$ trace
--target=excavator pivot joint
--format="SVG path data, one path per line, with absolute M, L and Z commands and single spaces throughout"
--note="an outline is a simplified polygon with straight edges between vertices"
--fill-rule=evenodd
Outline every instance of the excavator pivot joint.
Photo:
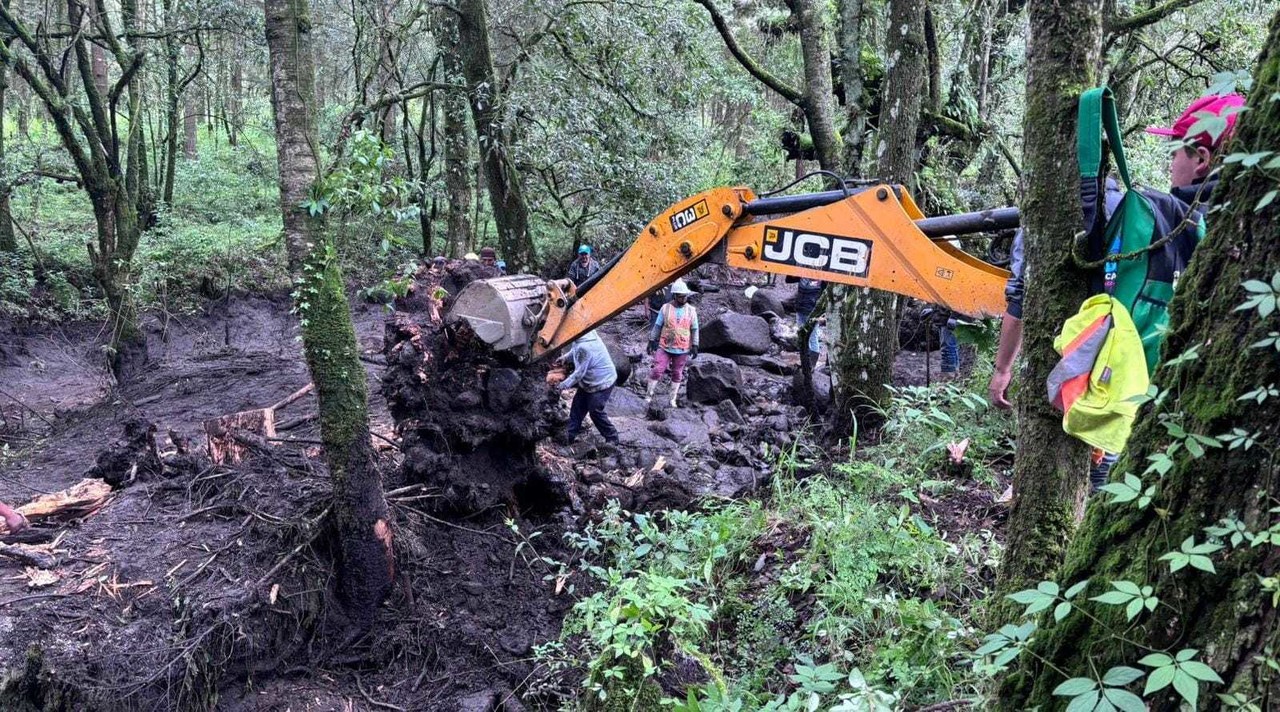
M 888 199 L 888 190 L 885 188 L 879 188 L 876 193 L 876 196 L 879 201 L 884 201 Z
M 727 217 L 733 217 L 734 212 L 732 207 L 728 204 L 722 205 L 722 213 Z
M 687 240 L 680 245 L 679 249 L 680 255 L 686 259 L 690 259 L 693 255 L 693 251 L 692 246 Z
M 754 246 L 749 245 L 745 248 L 744 253 L 745 256 L 748 260 L 752 260 L 756 259 L 756 251 Z

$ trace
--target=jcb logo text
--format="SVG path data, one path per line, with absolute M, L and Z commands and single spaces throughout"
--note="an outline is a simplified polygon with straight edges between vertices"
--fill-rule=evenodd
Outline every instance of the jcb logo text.
M 673 233 L 707 216 L 709 212 L 706 200 L 705 199 L 671 216 L 670 222 Z
M 776 227 L 766 227 L 764 232 L 763 261 L 798 266 L 859 277 L 866 277 L 869 270 L 872 246 L 870 241 Z

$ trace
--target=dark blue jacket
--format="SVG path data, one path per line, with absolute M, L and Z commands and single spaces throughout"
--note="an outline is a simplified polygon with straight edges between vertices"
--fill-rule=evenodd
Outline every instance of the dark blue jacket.
M 1162 281 L 1175 282 L 1174 278 L 1184 270 L 1200 238 L 1198 227 L 1194 220 L 1188 225 L 1183 225 L 1193 208 L 1203 218 L 1211 204 L 1210 199 L 1218 180 L 1214 177 L 1186 186 L 1175 188 L 1169 193 L 1139 187 L 1152 203 L 1156 216 L 1155 233 L 1162 236 L 1170 234 L 1178 227 L 1183 226 L 1171 240 L 1171 249 L 1153 251 L 1149 256 L 1149 273 Z M 1023 232 L 1020 228 L 1015 236 L 1011 251 L 1010 270 L 1012 274 L 1006 284 L 1007 314 L 1021 320 L 1026 278 Z M 1106 184 L 1105 207 L 1108 218 L 1118 206 L 1123 194 L 1115 180 L 1108 179 Z M 1086 211 L 1084 218 L 1086 224 L 1090 224 L 1089 205 L 1097 203 L 1084 193 L 1088 191 L 1087 185 L 1081 188 Z M 1092 290 L 1096 293 L 1102 291 L 1102 276 L 1100 271 L 1091 280 Z M 1092 258 L 1102 257 L 1103 247 L 1091 245 Z

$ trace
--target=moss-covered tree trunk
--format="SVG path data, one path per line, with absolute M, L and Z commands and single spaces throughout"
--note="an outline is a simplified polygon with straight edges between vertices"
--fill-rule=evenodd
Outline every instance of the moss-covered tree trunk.
M 480 159 L 497 229 L 497 246 L 500 257 L 507 262 L 511 272 L 535 270 L 536 255 L 529 223 L 529 210 L 523 194 L 521 178 L 510 155 L 509 132 L 502 110 L 501 98 L 489 40 L 486 0 L 459 0 L 458 47 L 461 57 L 480 149 Z
M 888 292 L 859 289 L 845 291 L 845 297 L 836 306 L 838 314 L 831 329 L 835 339 L 830 356 L 834 390 L 833 427 L 836 432 L 849 432 L 855 418 L 860 427 L 873 427 L 880 421 L 880 409 L 888 400 L 887 386 L 892 383 L 894 360 L 898 351 L 897 296 Z M 925 4 L 911 0 L 894 0 L 890 3 L 886 42 L 886 74 L 883 92 L 880 129 L 876 160 L 878 177 L 890 182 L 911 185 L 916 165 L 916 140 L 926 76 L 926 50 L 923 36 Z
M 3 177 L 6 172 L 6 166 L 7 156 L 5 148 L 4 131 L 0 130 L 0 252 L 12 252 L 17 250 L 17 243 L 11 215 L 11 197 L 12 187 Z M 5 114 L 5 101 L 8 88 L 9 71 L 7 62 L 0 62 L 0 129 L 3 127 L 3 118 Z M 8 0 L 4 0 L 5 7 L 9 6 Z
M 161 200 L 167 205 L 172 205 L 176 170 L 176 158 L 178 147 L 178 135 L 180 123 L 179 108 L 179 39 L 171 34 L 165 36 L 164 43 L 166 62 L 165 89 L 165 139 L 163 155 L 163 170 L 161 178 Z M 176 25 L 175 0 L 165 0 L 162 4 L 165 22 L 170 26 Z
M 154 203 L 147 178 L 141 114 L 141 69 L 146 55 L 129 42 L 138 22 L 137 4 L 131 1 L 119 4 L 123 33 L 114 24 L 114 14 L 94 11 L 79 3 L 66 3 L 66 23 L 77 30 L 62 45 L 37 36 L 32 25 L 10 10 L 9 4 L 0 4 L 0 27 L 9 41 L 0 45 L 0 58 L 38 96 L 90 199 L 96 222 L 96 239 L 86 241 L 93 272 L 110 309 L 110 366 L 117 381 L 128 381 L 147 361 L 146 343 L 130 293 L 132 259 L 142 233 L 154 214 Z M 116 84 L 129 93 L 126 108 L 121 112 L 102 86 L 106 81 L 105 49 L 87 39 L 90 34 L 102 38 L 122 72 Z
M 471 132 L 467 125 L 467 102 L 465 94 L 455 91 L 445 91 L 442 96 L 444 124 L 444 177 L 446 201 L 446 248 L 449 257 L 460 258 L 471 249 L 471 230 L 470 215 L 473 190 L 471 180 Z M 447 83 L 461 86 L 466 84 L 459 47 L 459 22 L 457 14 L 451 9 L 441 8 L 436 10 L 434 30 L 441 55 L 444 78 Z
M 1034 0 L 1028 4 L 1030 31 L 1028 50 L 1024 154 L 1025 181 L 1022 205 L 1028 284 L 1024 306 L 1024 358 L 1018 401 L 1018 442 L 1013 478 L 1015 497 L 1008 525 L 1008 541 L 999 576 L 998 591 L 1009 592 L 1041 579 L 1060 563 L 1063 552 L 1075 529 L 1087 490 L 1087 447 L 1062 431 L 1061 416 L 1044 397 L 1044 384 L 1058 357 L 1051 342 L 1062 324 L 1089 295 L 1089 277 L 1071 260 L 1071 247 L 1081 224 L 1076 125 L 1079 95 L 1095 83 L 1101 40 L 1101 6 L 1098 0 Z
M 368 629 L 378 606 L 391 588 L 394 565 L 387 507 L 369 433 L 366 382 L 338 259 L 321 218 L 312 217 L 302 204 L 319 175 L 315 122 L 313 41 L 308 0 L 268 0 L 264 3 L 265 29 L 269 52 L 271 86 L 277 142 L 281 203 L 286 249 L 295 281 L 305 355 L 318 398 L 322 439 L 333 485 L 333 518 L 340 544 L 338 570 L 339 592 L 356 630 Z
M 1158 406 L 1143 412 L 1117 470 L 1140 476 L 1143 490 L 1154 486 L 1154 499 L 1143 509 L 1135 503 L 1093 502 L 1056 578 L 1064 584 L 1090 579 L 1090 596 L 1108 590 L 1113 580 L 1152 586 L 1161 604 L 1128 624 L 1122 606 L 1090 605 L 1091 618 L 1078 612 L 1038 633 L 1031 650 L 1044 661 L 1024 655 L 1021 668 L 1007 679 L 999 705 L 1005 711 L 1055 706 L 1051 692 L 1065 678 L 1134 663 L 1150 652 L 1192 649 L 1227 683 L 1200 691 L 1204 709 L 1218 709 L 1213 693 L 1236 693 L 1265 711 L 1280 706 L 1280 675 L 1268 667 L 1280 653 L 1280 623 L 1277 618 L 1274 578 L 1280 571 L 1280 536 L 1257 546 L 1205 531 L 1225 518 L 1240 522 L 1249 533 L 1280 532 L 1280 513 L 1274 512 L 1280 470 L 1280 396 L 1273 390 L 1280 381 L 1280 353 L 1271 339 L 1280 328 L 1280 311 L 1263 316 L 1257 308 L 1236 309 L 1251 296 L 1280 293 L 1280 216 L 1275 205 L 1256 212 L 1255 208 L 1277 185 L 1266 173 L 1227 166 L 1216 199 L 1225 209 L 1211 216 L 1210 231 L 1175 292 L 1165 356 L 1172 357 L 1198 347 L 1198 359 L 1158 367 L 1154 381 L 1169 394 Z M 1280 103 L 1273 99 L 1280 86 L 1280 15 L 1276 16 L 1255 75 L 1255 83 L 1231 152 L 1280 151 Z M 1198 459 L 1183 445 L 1165 475 L 1147 471 L 1150 457 L 1163 453 L 1175 438 L 1161 420 L 1175 419 L 1187 433 L 1205 436 L 1244 435 L 1253 442 L 1209 449 Z M 1226 547 L 1210 554 L 1216 574 L 1188 566 L 1175 573 L 1161 555 L 1178 550 L 1189 536 L 1199 545 L 1217 540 Z M 1168 690 L 1148 700 L 1154 710 L 1178 710 L 1177 699 Z M 1254 293 L 1241 287 L 1253 279 Z M 1125 631 L 1123 641 L 1111 631 Z
M 862 56 L 864 29 L 864 0 L 839 0 L 838 6 L 839 18 L 839 48 L 841 59 L 840 69 L 844 90 L 845 124 L 842 163 L 845 176 L 860 176 L 867 119 L 865 80 Z
M 815 0 L 790 0 L 789 4 L 798 26 L 805 77 L 803 107 L 806 120 L 820 166 L 825 170 L 839 172 L 841 168 L 841 138 L 836 128 L 835 105 L 831 68 L 831 42 L 824 15 L 826 3 Z

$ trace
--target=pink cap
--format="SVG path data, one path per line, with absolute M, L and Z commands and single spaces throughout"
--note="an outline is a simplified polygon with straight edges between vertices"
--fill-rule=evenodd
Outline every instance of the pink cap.
M 1147 127 L 1146 133 L 1178 139 L 1189 138 L 1204 147 L 1214 149 L 1233 133 L 1239 112 L 1231 112 L 1224 116 L 1227 122 L 1227 127 L 1215 141 L 1208 131 L 1187 138 L 1186 132 L 1203 117 L 1196 115 L 1206 112 L 1220 117 L 1228 108 L 1244 106 L 1245 100 L 1243 96 L 1234 93 L 1225 95 L 1209 95 L 1200 98 L 1191 103 L 1170 128 L 1158 127 Z

